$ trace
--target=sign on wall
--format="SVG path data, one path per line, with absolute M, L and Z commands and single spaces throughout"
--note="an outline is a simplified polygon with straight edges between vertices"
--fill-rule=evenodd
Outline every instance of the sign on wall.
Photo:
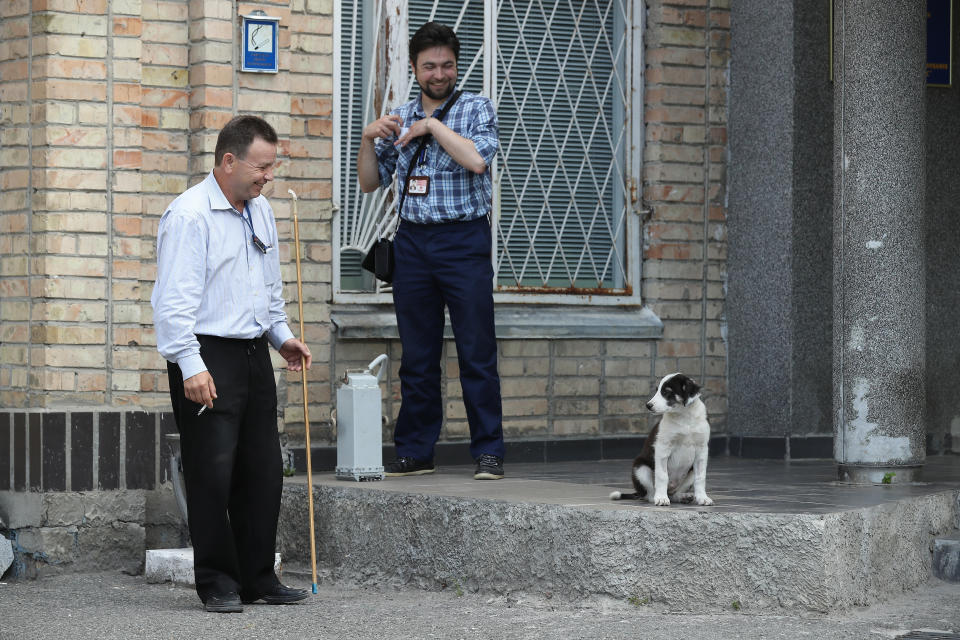
M 951 86 L 952 82 L 951 72 L 952 62 L 952 16 L 953 0 L 927 0 L 927 48 L 926 81 L 928 86 Z
M 279 17 L 268 16 L 261 11 L 256 11 L 250 15 L 242 17 L 241 39 L 242 43 L 241 70 L 245 72 L 278 73 L 278 55 Z

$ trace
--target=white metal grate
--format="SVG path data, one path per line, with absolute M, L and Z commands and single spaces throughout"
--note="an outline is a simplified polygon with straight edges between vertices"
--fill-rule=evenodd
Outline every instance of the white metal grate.
M 628 99 L 626 86 L 627 14 L 622 0 L 585 2 L 525 0 L 500 0 L 497 23 L 497 106 L 501 129 L 502 160 L 499 166 L 499 257 L 497 269 L 500 290 L 623 292 L 627 281 L 626 240 L 626 115 Z

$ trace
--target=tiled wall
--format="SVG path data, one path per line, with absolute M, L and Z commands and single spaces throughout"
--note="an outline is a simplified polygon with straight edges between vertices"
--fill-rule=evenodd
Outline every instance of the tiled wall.
M 171 450 L 162 435 L 177 432 L 171 413 L 161 413 L 108 411 L 36 412 L 1 411 L 0 416 L 0 491 L 73 492 L 127 489 L 151 490 L 170 479 L 169 463 Z

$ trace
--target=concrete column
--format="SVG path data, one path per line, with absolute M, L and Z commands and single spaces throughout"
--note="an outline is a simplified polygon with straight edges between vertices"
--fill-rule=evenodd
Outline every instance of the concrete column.
M 767 0 L 738 0 L 731 5 L 731 41 L 729 123 L 730 142 L 726 318 L 728 331 L 728 423 L 731 434 L 765 442 L 768 451 L 779 442 L 783 452 L 791 457 L 829 456 L 832 430 L 831 386 L 832 264 L 826 259 L 832 247 L 833 137 L 833 86 L 829 78 L 829 17 L 818 4 L 799 0 L 771 2 Z
M 904 0 L 836 0 L 834 22 L 834 127 L 834 409 L 835 455 L 841 477 L 857 482 L 906 481 L 916 479 L 925 460 L 925 263 L 924 259 L 925 139 L 925 4 Z

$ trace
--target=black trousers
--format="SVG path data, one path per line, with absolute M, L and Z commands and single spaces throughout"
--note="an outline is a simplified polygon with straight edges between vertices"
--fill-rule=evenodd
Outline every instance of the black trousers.
M 188 523 L 194 550 L 196 591 L 204 603 L 208 596 L 234 591 L 252 599 L 278 583 L 274 568 L 275 543 L 282 488 L 282 466 L 277 428 L 277 404 L 275 379 L 266 339 L 241 340 L 198 335 L 202 356 L 218 392 L 213 407 L 196 416 L 201 406 L 184 397 L 182 373 L 177 364 L 167 363 L 173 412 L 181 438 L 182 462 L 187 495 Z

